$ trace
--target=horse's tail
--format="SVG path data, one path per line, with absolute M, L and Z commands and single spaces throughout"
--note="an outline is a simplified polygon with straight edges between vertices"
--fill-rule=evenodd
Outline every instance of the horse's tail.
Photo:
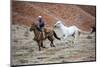
M 80 33 L 87 34 L 91 34 L 92 30 L 91 28 L 91 31 L 87 32 L 88 31 L 84 31 L 80 29 L 78 29 Z
M 53 33 L 53 34 L 56 39 L 60 40 L 60 39 L 55 32 L 54 30 Z
M 96 27 L 92 27 L 92 32 L 90 33 L 96 32 Z

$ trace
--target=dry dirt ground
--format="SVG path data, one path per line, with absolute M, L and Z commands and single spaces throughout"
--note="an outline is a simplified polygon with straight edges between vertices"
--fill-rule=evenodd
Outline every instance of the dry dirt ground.
M 69 42 L 56 40 L 55 38 L 54 42 L 56 47 L 50 47 L 49 43 L 51 43 L 47 40 L 44 41 L 44 46 L 46 46 L 46 48 L 45 48 L 40 51 L 38 51 L 38 46 L 36 42 L 34 40 L 33 42 L 34 33 L 29 31 L 29 27 L 23 25 L 19 25 L 15 24 L 17 25 L 12 25 L 11 32 L 12 32 L 11 39 L 11 55 L 12 61 L 11 59 L 12 65 L 19 65 L 34 64 L 39 64 L 54 63 L 72 62 L 85 61 L 93 61 L 97 60 L 94 58 L 96 57 L 95 54 L 95 49 L 96 45 L 95 40 L 95 33 L 91 34 L 81 34 L 75 44 L 73 44 Z

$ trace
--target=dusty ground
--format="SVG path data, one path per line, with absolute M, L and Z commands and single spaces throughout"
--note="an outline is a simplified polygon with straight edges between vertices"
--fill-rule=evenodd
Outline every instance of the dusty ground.
M 34 36 L 33 32 L 31 32 L 29 31 L 29 27 L 22 25 L 12 25 L 11 32 L 12 30 L 12 34 L 11 38 L 12 38 L 11 44 L 12 56 L 11 54 L 12 58 L 12 65 L 19 65 L 34 64 L 39 64 L 54 63 L 72 62 L 83 61 L 92 61 L 96 60 L 95 57 L 96 57 L 95 54 L 95 46 L 96 48 L 95 41 L 95 33 L 87 35 L 85 34 L 81 34 L 79 38 L 76 42 L 75 44 L 71 44 L 70 42 L 68 43 L 65 41 L 60 41 L 55 39 L 55 41 L 54 42 L 56 47 L 50 47 L 49 43 L 50 43 L 47 39 L 46 41 L 45 39 L 44 44 L 46 47 L 45 49 L 42 49 L 42 51 L 38 51 L 38 47 L 36 42 L 32 40 Z

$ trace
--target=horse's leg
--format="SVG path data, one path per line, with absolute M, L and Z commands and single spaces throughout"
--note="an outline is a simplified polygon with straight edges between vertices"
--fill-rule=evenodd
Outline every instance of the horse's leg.
M 36 41 L 37 37 L 36 39 L 36 36 L 32 39 Z
M 39 49 L 40 52 L 41 50 L 41 42 L 39 41 L 37 41 Z
M 63 38 L 62 40 L 66 42 L 67 43 L 69 43 L 67 33 Z
M 52 47 L 56 47 L 55 46 L 53 42 L 53 40 L 51 41 Z
M 76 31 L 74 36 L 74 40 L 73 42 L 75 45 L 76 40 L 77 42 L 79 32 L 77 31 Z
M 43 45 L 43 40 L 41 43 L 41 47 L 43 48 L 47 48 Z
M 67 34 L 63 34 L 62 39 L 63 40 L 64 40 L 69 36 Z
M 54 43 L 52 42 L 54 41 L 53 37 L 48 37 L 48 40 L 51 41 L 50 45 L 51 47 L 55 47 Z

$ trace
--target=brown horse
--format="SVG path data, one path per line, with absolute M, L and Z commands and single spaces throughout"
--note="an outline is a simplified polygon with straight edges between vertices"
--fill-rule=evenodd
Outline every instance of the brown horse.
M 51 29 L 47 27 L 44 28 L 44 32 L 41 33 L 39 30 L 38 25 L 34 23 L 33 23 L 30 28 L 30 31 L 34 31 L 34 36 L 35 34 L 34 40 L 38 43 L 39 51 L 41 50 L 41 47 L 44 48 L 46 47 L 43 45 L 43 40 L 47 39 L 51 42 L 50 45 L 51 47 L 55 47 L 54 42 L 53 44 L 54 39 L 55 36 L 56 39 L 60 40 L 59 36 L 58 38 L 57 36 L 53 29 Z M 44 33 L 45 37 L 43 35 Z M 54 36 L 54 37 L 53 37 L 53 36 Z

